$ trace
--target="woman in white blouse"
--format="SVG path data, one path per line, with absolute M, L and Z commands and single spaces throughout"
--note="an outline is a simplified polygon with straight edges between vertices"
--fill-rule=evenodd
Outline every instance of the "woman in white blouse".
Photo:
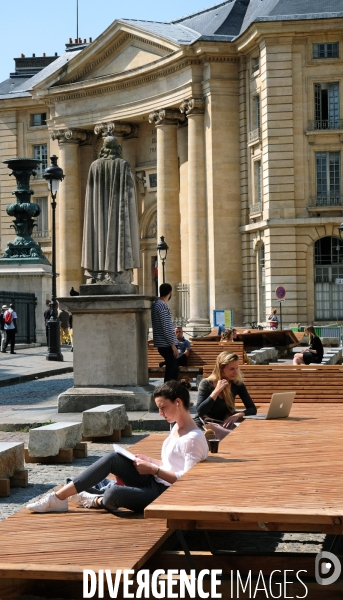
M 189 412 L 190 400 L 187 382 L 168 381 L 154 391 L 154 397 L 159 413 L 170 423 L 175 423 L 169 435 L 163 443 L 160 460 L 139 454 L 135 456 L 135 462 L 115 451 L 107 454 L 59 490 L 48 494 L 36 502 L 30 504 L 26 507 L 33 512 L 66 512 L 68 508 L 68 498 L 74 495 L 78 496 L 79 505 L 88 508 L 104 508 L 110 512 L 114 512 L 120 507 L 129 509 L 135 512 L 140 512 L 196 463 L 207 458 L 208 446 L 203 433 L 194 422 Z M 105 479 L 109 473 L 116 475 L 125 485 L 115 485 L 107 486 L 103 495 L 86 491 Z

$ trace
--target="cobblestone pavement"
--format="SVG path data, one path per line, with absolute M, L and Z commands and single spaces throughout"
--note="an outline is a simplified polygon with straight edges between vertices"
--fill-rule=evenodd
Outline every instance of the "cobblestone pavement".
M 12 405 L 16 407 L 21 405 L 24 406 L 35 404 L 38 408 L 42 403 L 44 406 L 57 405 L 58 396 L 69 388 L 73 386 L 73 374 L 62 374 L 15 385 L 0 387 L 0 411 L 7 409 Z

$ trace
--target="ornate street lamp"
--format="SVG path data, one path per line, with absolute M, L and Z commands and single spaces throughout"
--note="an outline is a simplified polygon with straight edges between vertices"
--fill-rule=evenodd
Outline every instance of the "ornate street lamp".
M 57 164 L 58 157 L 54 154 L 51 158 L 51 164 L 44 172 L 43 178 L 47 180 L 52 200 L 51 207 L 52 205 L 52 295 L 51 299 L 52 311 L 52 315 L 48 322 L 48 351 L 46 357 L 47 360 L 56 361 L 63 361 L 63 357 L 60 346 L 60 322 L 58 318 L 56 292 L 56 197 L 60 182 L 64 179 L 63 171 Z
M 165 241 L 165 240 L 164 236 L 161 236 L 157 248 L 159 255 L 161 262 L 162 260 L 163 279 L 163 283 L 165 283 L 165 262 L 167 257 L 167 253 L 169 248 Z

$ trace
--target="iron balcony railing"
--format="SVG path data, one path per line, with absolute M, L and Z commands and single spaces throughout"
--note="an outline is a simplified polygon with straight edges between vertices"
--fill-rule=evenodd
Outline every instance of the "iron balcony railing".
M 32 238 L 36 238 L 34 239 L 41 238 L 51 238 L 51 232 L 48 230 L 34 230 L 32 233 Z
M 256 202 L 258 203 L 251 204 L 249 208 L 250 208 L 250 216 L 254 216 L 252 215 L 258 214 L 262 212 L 262 202 Z
M 338 194 L 328 194 L 326 195 L 317 195 L 310 198 L 310 206 L 312 207 L 319 206 L 341 206 L 343 205 L 342 200 L 342 196 Z
M 323 120 L 317 120 L 309 121 L 308 124 L 308 131 L 312 131 L 331 130 L 343 129 L 343 120 L 339 119 L 327 119 Z
M 261 136 L 261 128 L 257 128 L 248 133 L 248 143 L 251 143 L 260 140 Z

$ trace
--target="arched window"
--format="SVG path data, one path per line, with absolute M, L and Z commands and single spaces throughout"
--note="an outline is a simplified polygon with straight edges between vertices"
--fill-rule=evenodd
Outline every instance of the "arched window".
M 337 237 L 329 236 L 319 239 L 315 244 L 314 254 L 315 290 L 315 320 L 339 320 L 343 319 L 343 286 L 335 282 L 343 278 L 343 240 Z

